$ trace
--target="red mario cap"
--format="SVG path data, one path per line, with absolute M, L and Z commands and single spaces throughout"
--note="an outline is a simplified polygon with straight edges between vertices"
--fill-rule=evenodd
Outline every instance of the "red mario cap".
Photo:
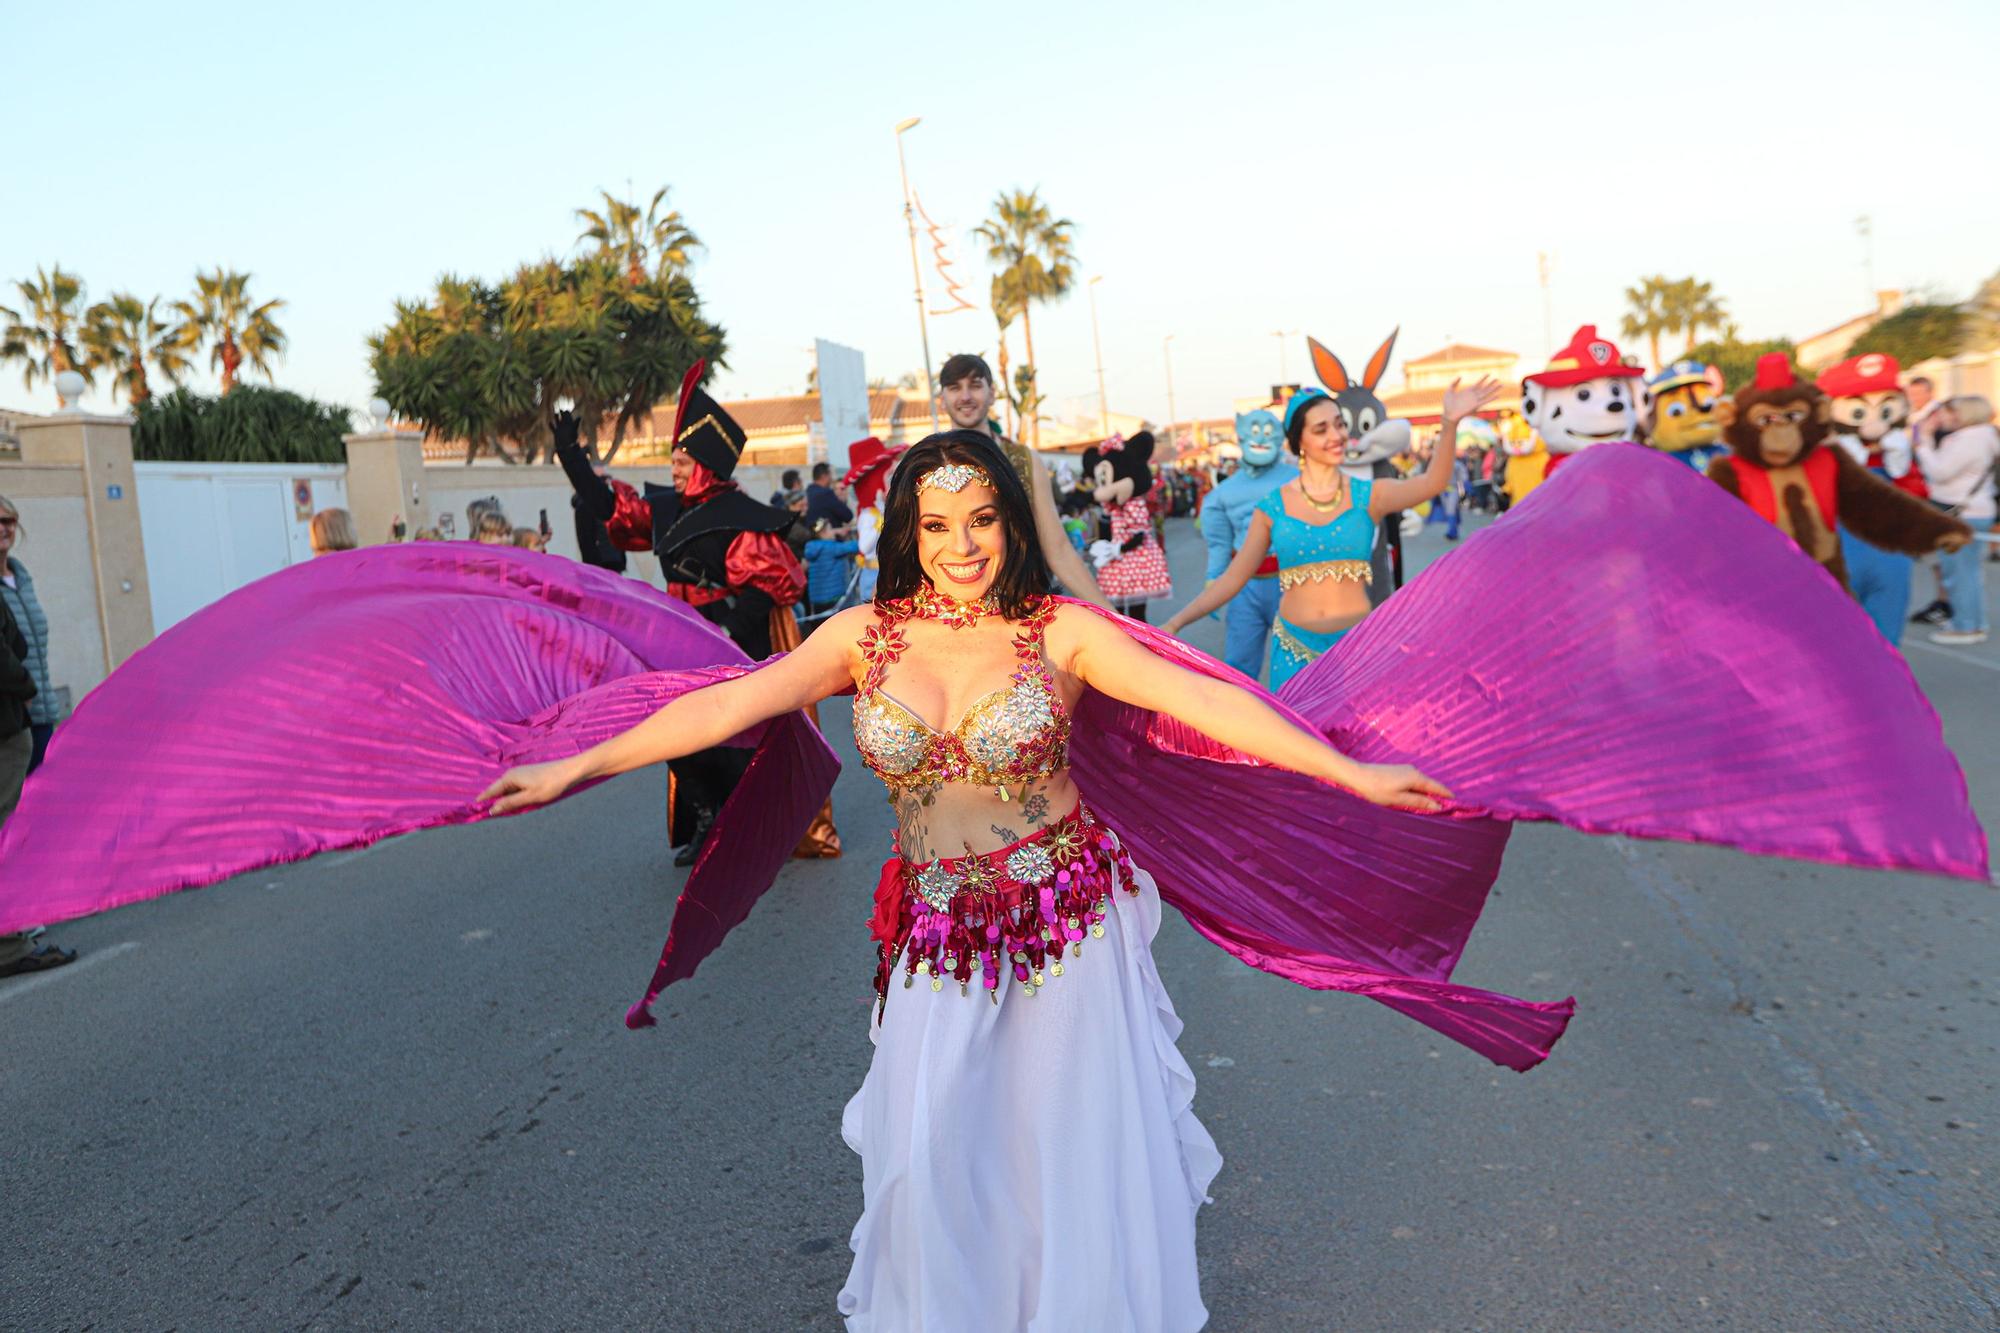
M 1644 372 L 1640 367 L 1625 365 L 1615 344 L 1599 336 L 1595 325 L 1584 325 L 1577 330 L 1569 344 L 1552 358 L 1545 370 L 1526 377 L 1527 382 L 1552 387 L 1564 387 L 1604 378 L 1643 377 Z
M 1886 354 L 1869 353 L 1847 359 L 1827 369 L 1816 380 L 1817 387 L 1832 397 L 1857 396 L 1899 389 L 1900 367 L 1897 359 Z

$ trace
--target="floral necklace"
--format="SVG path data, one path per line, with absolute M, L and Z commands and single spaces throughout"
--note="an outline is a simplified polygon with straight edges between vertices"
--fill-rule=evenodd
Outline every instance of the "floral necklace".
M 976 600 L 963 601 L 939 594 L 929 582 L 921 582 L 912 600 L 914 613 L 918 618 L 938 621 L 955 630 L 976 626 L 988 615 L 998 613 L 997 599 L 990 593 Z

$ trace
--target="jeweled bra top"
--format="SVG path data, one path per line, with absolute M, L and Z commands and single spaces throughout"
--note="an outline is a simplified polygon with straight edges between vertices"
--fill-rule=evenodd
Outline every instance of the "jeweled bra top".
M 886 669 L 909 647 L 901 627 L 918 612 L 914 597 L 878 604 L 879 619 L 864 632 L 859 645 L 868 667 L 855 699 L 854 736 L 862 760 L 892 791 L 931 788 L 954 782 L 993 787 L 1005 801 L 1010 789 L 1066 769 L 1070 718 L 1042 652 L 1043 632 L 1060 604 L 1046 597 L 1018 625 L 1014 644 L 1019 663 L 1008 686 L 990 691 L 974 702 L 950 730 L 939 731 L 881 688 Z
M 1327 524 L 1312 524 L 1286 513 L 1281 487 L 1274 489 L 1256 506 L 1271 519 L 1270 549 L 1279 566 L 1281 590 L 1324 580 L 1370 582 L 1372 577 L 1371 558 L 1375 542 L 1375 524 L 1369 512 L 1373 481 L 1366 479 L 1350 479 L 1351 498 L 1349 508 Z

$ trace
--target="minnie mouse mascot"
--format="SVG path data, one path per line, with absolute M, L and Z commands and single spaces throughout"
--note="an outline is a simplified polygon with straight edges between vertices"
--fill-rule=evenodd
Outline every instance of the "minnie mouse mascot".
M 1098 541 L 1090 548 L 1100 588 L 1119 611 L 1144 622 L 1147 600 L 1171 596 L 1172 586 L 1165 555 L 1155 535 L 1146 498 L 1154 483 L 1149 461 L 1155 445 L 1153 434 L 1142 431 L 1128 440 L 1116 435 L 1085 451 L 1082 462 L 1094 497 L 1104 513 Z

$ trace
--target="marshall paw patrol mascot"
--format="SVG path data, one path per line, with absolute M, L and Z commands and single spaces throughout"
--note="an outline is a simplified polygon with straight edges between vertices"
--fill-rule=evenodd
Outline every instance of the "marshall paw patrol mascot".
M 1299 475 L 1296 467 L 1286 459 L 1280 419 L 1270 411 L 1262 409 L 1236 415 L 1237 442 L 1242 455 L 1239 468 L 1207 494 L 1201 510 L 1200 525 L 1208 553 L 1206 578 L 1212 581 L 1224 571 L 1247 535 L 1257 505 L 1268 493 Z M 1267 642 L 1280 598 L 1276 558 L 1272 556 L 1226 608 L 1224 661 L 1255 681 L 1267 657 Z
M 1652 401 L 1647 420 L 1647 442 L 1656 449 L 1703 472 L 1714 459 L 1729 452 L 1720 440 L 1729 404 L 1722 398 L 1719 375 L 1710 367 L 1694 360 L 1680 360 L 1671 364 L 1647 382 Z
M 1900 386 L 1900 365 L 1894 357 L 1874 352 L 1850 358 L 1825 370 L 1814 383 L 1828 396 L 1832 441 L 1872 473 L 1921 500 L 1928 498 L 1928 489 L 1914 464 L 1912 444 L 1905 429 L 1909 400 Z M 1851 590 L 1889 642 L 1898 643 L 1906 621 L 1914 561 L 1911 556 L 1868 543 L 1843 524 L 1839 536 Z
M 1545 475 L 1551 474 L 1569 457 L 1596 444 L 1637 439 L 1650 397 L 1641 368 L 1626 363 L 1613 343 L 1599 335 L 1595 325 L 1583 325 L 1543 371 L 1526 377 L 1522 387 L 1522 415 L 1547 446 L 1551 455 Z

